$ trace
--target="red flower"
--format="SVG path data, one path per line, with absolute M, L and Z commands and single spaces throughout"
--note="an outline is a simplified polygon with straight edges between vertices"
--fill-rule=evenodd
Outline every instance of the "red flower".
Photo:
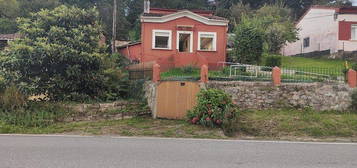
M 198 117 L 194 117 L 191 122 L 193 123 L 191 124 L 196 124 L 199 120 L 199 118 Z
M 206 121 L 211 121 L 211 119 L 212 118 L 208 117 L 207 116 Z

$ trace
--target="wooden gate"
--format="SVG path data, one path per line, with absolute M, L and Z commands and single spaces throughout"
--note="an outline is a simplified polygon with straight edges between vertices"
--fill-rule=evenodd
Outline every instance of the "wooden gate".
M 161 82 L 157 88 L 157 106 L 156 117 L 160 118 L 175 119 L 183 119 L 186 117 L 187 111 L 192 109 L 196 104 L 197 100 L 196 96 L 200 90 L 199 84 L 196 82 L 190 82 L 170 81 Z

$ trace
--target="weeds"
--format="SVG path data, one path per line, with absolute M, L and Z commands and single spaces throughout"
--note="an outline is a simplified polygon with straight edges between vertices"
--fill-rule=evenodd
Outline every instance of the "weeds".
M 0 121 L 1 121 L 9 125 L 12 125 L 24 127 L 45 127 L 54 124 L 54 123 L 63 122 L 66 117 L 70 112 L 70 111 L 59 104 L 49 103 L 45 103 L 34 102 L 30 103 L 24 107 L 13 109 L 8 109 L 4 108 L 0 109 Z

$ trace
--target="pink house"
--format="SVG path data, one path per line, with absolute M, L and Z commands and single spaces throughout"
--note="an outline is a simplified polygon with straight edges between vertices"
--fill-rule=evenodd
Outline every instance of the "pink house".
M 157 62 L 163 71 L 175 67 L 208 65 L 210 69 L 215 69 L 219 67 L 218 62 L 224 62 L 226 58 L 226 50 L 227 38 L 228 22 L 226 19 L 212 15 L 214 12 L 198 10 L 184 10 L 168 9 L 150 8 L 150 2 L 147 0 L 145 2 L 144 12 L 141 17 L 141 42 L 130 44 L 119 48 L 119 52 L 132 60 L 135 60 L 141 63 Z
M 300 29 L 299 36 L 299 40 L 293 43 L 288 43 L 282 50 L 282 55 L 290 56 L 315 52 L 322 51 L 328 51 L 332 54 L 341 51 L 348 52 L 352 52 L 357 51 L 357 7 L 354 6 L 350 7 L 336 7 L 316 6 L 312 6 L 301 18 L 297 23 L 296 27 Z

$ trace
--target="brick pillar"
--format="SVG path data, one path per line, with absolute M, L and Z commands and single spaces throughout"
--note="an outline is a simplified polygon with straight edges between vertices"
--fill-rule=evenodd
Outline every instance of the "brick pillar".
M 350 69 L 348 72 L 347 77 L 348 81 L 348 85 L 352 88 L 355 88 L 357 85 L 357 74 L 355 70 Z
M 200 77 L 201 75 L 201 80 L 199 81 L 206 83 L 208 82 L 208 66 L 206 65 L 202 65 L 201 68 L 201 73 Z
M 160 65 L 158 64 L 154 64 L 153 67 L 153 74 L 152 81 L 156 83 L 160 81 Z
M 274 67 L 272 70 L 272 75 L 273 85 L 276 86 L 280 86 L 281 84 L 281 69 L 278 67 Z

